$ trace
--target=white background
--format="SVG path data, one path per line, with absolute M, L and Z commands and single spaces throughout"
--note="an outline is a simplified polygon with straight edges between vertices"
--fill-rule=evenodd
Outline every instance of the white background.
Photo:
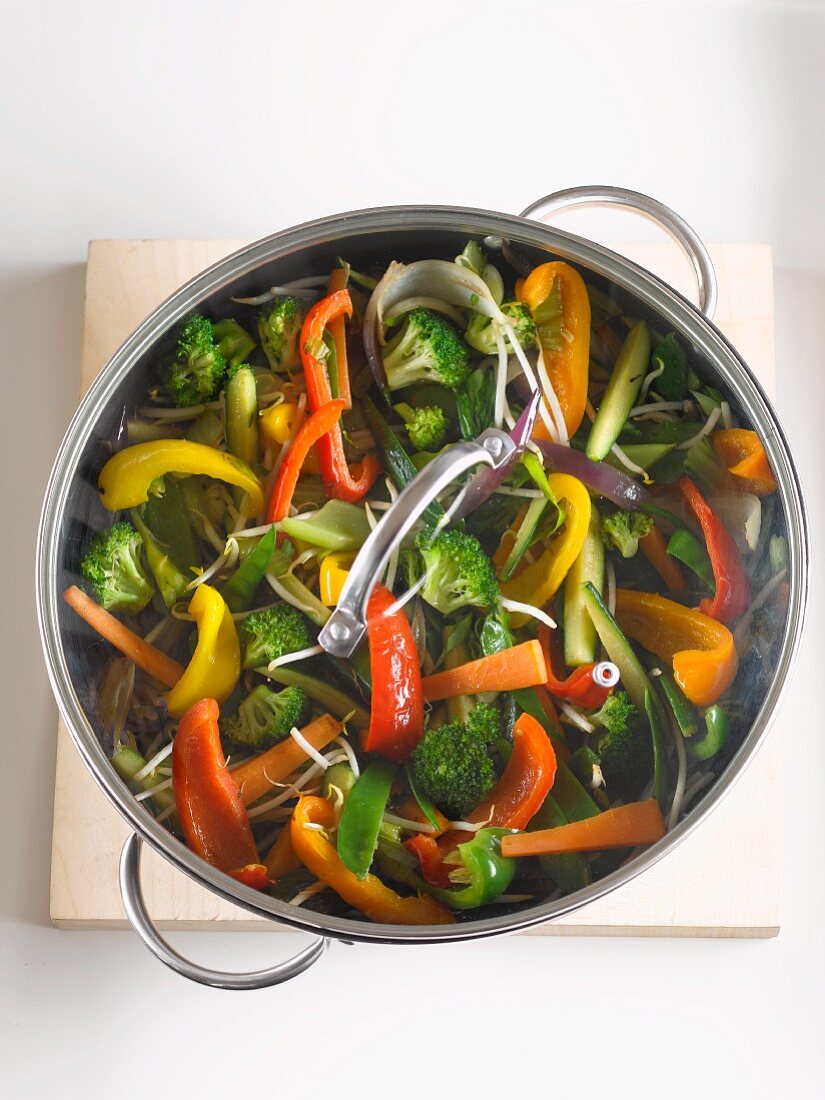
M 823 862 L 822 602 L 817 572 L 806 644 L 784 712 L 783 931 L 771 942 L 517 939 L 449 948 L 335 948 L 321 965 L 281 990 L 233 995 L 191 986 L 156 964 L 131 934 L 58 932 L 48 926 L 48 888 L 55 712 L 42 663 L 33 609 L 33 553 L 39 497 L 76 397 L 86 241 L 94 237 L 253 237 L 330 212 L 389 203 L 458 203 L 516 212 L 541 193 L 582 182 L 616 183 L 652 193 L 679 209 L 709 240 L 767 240 L 775 247 L 779 404 L 807 484 L 817 564 L 822 521 L 823 329 L 825 242 L 822 213 L 825 10 L 817 3 L 411 3 L 76 3 L 3 4 L 0 121 L 0 349 L 4 511 L 2 553 L 2 746 L 0 764 L 0 1092 L 10 1095 L 102 1096 L 279 1095 L 490 1095 L 523 1090 L 543 1095 L 811 1097 L 822 1094 Z M 298 937 L 186 936 L 177 941 L 196 958 L 229 967 L 264 965 L 297 946 Z M 574 230 L 622 239 L 636 228 L 579 214 Z

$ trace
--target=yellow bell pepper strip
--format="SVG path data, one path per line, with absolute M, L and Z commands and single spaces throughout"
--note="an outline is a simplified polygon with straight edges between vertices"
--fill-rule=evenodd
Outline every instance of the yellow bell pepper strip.
M 328 607 L 336 607 L 350 568 L 355 558 L 355 554 L 344 551 L 338 551 L 327 555 L 322 560 L 319 571 L 319 585 L 321 602 Z
M 312 796 L 303 796 L 299 801 L 291 818 L 290 835 L 294 851 L 310 873 L 337 893 L 342 899 L 375 922 L 393 924 L 424 925 L 453 923 L 454 918 L 448 909 L 430 897 L 402 897 L 369 872 L 362 880 L 345 867 L 335 848 L 317 826 L 328 829 L 335 825 L 334 808 L 328 800 Z
M 298 407 L 296 403 L 290 402 L 284 402 L 270 406 L 261 413 L 259 419 L 259 428 L 264 438 L 265 442 L 274 448 L 283 446 L 290 438 Z M 320 470 L 314 446 L 309 452 L 303 464 L 302 472 L 306 474 L 317 475 Z
M 777 484 L 766 455 L 764 447 L 757 434 L 751 430 L 736 428 L 714 431 L 711 435 L 711 441 L 717 454 L 733 479 L 733 487 L 761 497 L 776 492 Z
M 252 516 L 262 513 L 264 500 L 261 483 L 250 468 L 235 456 L 207 445 L 186 440 L 170 439 L 137 444 L 123 449 L 107 461 L 99 475 L 98 486 L 102 503 L 112 512 L 139 506 L 147 500 L 151 483 L 166 474 L 171 473 L 209 476 L 237 487 L 248 495 L 248 511 Z
M 189 663 L 180 679 L 165 696 L 171 717 L 179 718 L 195 703 L 204 698 L 213 698 L 219 703 L 224 702 L 236 686 L 241 671 L 239 642 L 231 613 L 221 595 L 214 588 L 202 583 L 196 590 L 189 604 L 189 613 L 197 620 L 198 634 L 197 645 Z
M 556 499 L 565 502 L 567 512 L 563 528 L 551 541 L 538 558 L 501 586 L 502 594 L 509 599 L 543 608 L 555 595 L 582 548 L 589 528 L 591 513 L 590 497 L 583 483 L 571 475 L 551 472 L 547 479 Z M 514 625 L 519 625 L 521 618 L 513 616 Z
M 716 702 L 732 683 L 738 668 L 738 657 L 731 632 L 721 623 L 700 611 L 687 608 L 662 596 L 618 588 L 616 595 L 616 618 L 622 630 L 646 649 L 672 664 L 674 680 L 692 703 L 705 708 Z
M 540 265 L 531 272 L 517 290 L 518 299 L 528 306 L 536 322 L 546 368 L 563 413 L 568 434 L 571 438 L 579 427 L 584 416 L 588 385 L 589 368 L 591 313 L 589 296 L 583 279 L 575 268 L 560 260 Z M 554 294 L 559 294 L 561 311 L 558 332 L 550 317 L 543 323 L 542 306 L 550 306 Z M 536 435 L 546 431 L 540 421 L 536 425 Z

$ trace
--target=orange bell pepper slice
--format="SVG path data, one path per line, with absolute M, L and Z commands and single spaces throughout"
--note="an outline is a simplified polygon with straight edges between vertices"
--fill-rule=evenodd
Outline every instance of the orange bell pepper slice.
M 293 812 L 290 824 L 290 835 L 294 851 L 309 871 L 339 895 L 342 899 L 374 921 L 381 923 L 396 924 L 429 925 L 453 923 L 455 918 L 448 909 L 431 897 L 401 897 L 370 872 L 361 880 L 343 864 L 335 848 L 322 831 L 307 825 L 330 829 L 335 823 L 334 808 L 328 800 L 313 796 L 303 796 Z
M 572 437 L 580 425 L 584 416 L 587 397 L 589 370 L 591 310 L 589 297 L 584 281 L 576 269 L 563 261 L 553 261 L 536 267 L 517 288 L 518 299 L 529 307 L 533 315 L 558 287 L 562 306 L 560 332 L 557 338 L 540 324 L 538 333 L 548 375 L 558 398 L 568 433 Z M 536 435 L 546 434 L 546 430 L 539 419 L 536 426 Z
M 622 630 L 646 649 L 662 659 L 672 663 L 674 678 L 687 697 L 698 706 L 706 707 L 716 702 L 732 683 L 738 668 L 738 657 L 731 632 L 720 622 L 697 610 L 689 609 L 660 595 L 619 589 L 616 594 L 616 618 Z
M 735 487 L 761 497 L 776 492 L 777 485 L 763 445 L 756 433 L 747 429 L 735 428 L 715 431 L 711 435 L 711 441 L 717 454 L 729 473 L 735 480 Z

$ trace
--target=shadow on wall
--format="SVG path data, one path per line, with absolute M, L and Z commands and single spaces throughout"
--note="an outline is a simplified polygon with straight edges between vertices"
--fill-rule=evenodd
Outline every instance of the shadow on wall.
M 16 457 L 15 466 L 4 471 L 5 506 L 0 567 L 4 578 L 0 643 L 3 710 L 0 791 L 4 827 L 0 832 L 0 915 L 13 920 L 48 924 L 50 847 L 55 753 L 56 709 L 43 663 L 34 604 L 34 560 L 37 527 L 44 489 L 57 447 L 77 403 L 82 324 L 85 266 L 79 264 L 55 267 L 6 269 L 0 271 L 0 319 L 3 335 L 3 395 L 0 404 L 0 422 L 9 455 Z

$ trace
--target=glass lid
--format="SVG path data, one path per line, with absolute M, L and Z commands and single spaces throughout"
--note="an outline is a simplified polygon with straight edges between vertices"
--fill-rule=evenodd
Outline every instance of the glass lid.
M 205 861 L 204 878 L 273 912 L 329 927 L 497 925 L 575 903 L 644 861 L 708 801 L 733 769 L 752 730 L 773 708 L 794 646 L 788 607 L 800 606 L 802 546 L 797 491 L 780 433 L 756 385 L 711 325 L 690 332 L 674 318 L 685 303 L 659 309 L 633 290 L 634 267 L 611 279 L 582 241 L 554 250 L 514 219 L 508 247 L 484 232 L 484 217 L 467 212 L 406 225 L 404 216 L 359 226 L 344 219 L 278 251 L 238 254 L 150 318 L 86 400 L 57 466 L 44 520 L 47 621 L 53 609 L 56 637 L 46 639 L 64 698 L 93 734 L 84 751 L 113 798 L 151 836 L 167 835 L 175 859 L 186 864 L 185 847 Z M 399 509 L 398 496 L 427 471 L 417 519 L 371 561 L 366 632 L 349 656 L 334 656 L 322 627 L 353 592 L 358 552 Z

